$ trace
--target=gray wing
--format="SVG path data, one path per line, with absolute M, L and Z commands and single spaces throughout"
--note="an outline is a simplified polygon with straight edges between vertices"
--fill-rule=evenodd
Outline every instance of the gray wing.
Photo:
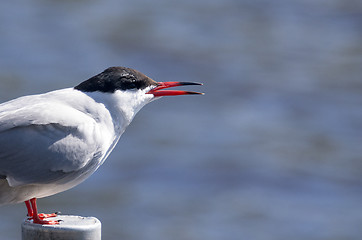
M 11 186 L 18 186 L 26 184 L 55 182 L 63 179 L 73 172 L 80 171 L 92 160 L 97 156 L 99 159 L 100 146 L 93 140 L 93 135 L 96 124 L 94 120 L 86 114 L 58 101 L 44 100 L 41 95 L 24 97 L 0 105 L 0 178 L 6 178 Z
M 45 125 L 32 125 L 12 128 L 0 133 L 0 175 L 7 178 L 10 186 L 19 186 L 24 184 L 45 183 L 57 182 L 76 171 L 80 171 L 92 160 L 100 155 L 100 151 L 96 145 L 87 143 L 83 139 L 78 136 L 80 133 L 75 127 L 67 127 L 56 124 L 49 124 Z
M 92 111 L 97 113 L 98 109 L 94 106 L 87 106 L 87 108 L 80 110 L 71 106 L 76 106 L 81 102 L 81 106 L 86 105 L 88 98 L 82 98 L 82 96 L 73 99 L 67 96 L 78 93 L 68 90 L 51 92 L 46 94 L 22 97 L 2 104 L 0 104 L 0 179 L 6 178 L 11 186 L 18 186 L 26 184 L 43 183 L 59 183 L 71 175 L 75 177 L 85 171 L 89 165 L 96 166 L 107 150 L 107 147 L 110 143 L 105 144 L 104 142 L 112 139 L 105 138 L 99 123 L 87 111 Z
M 52 183 L 60 181 L 75 172 L 80 171 L 95 158 L 100 158 L 100 151 L 96 145 L 87 143 L 80 137 L 80 133 L 77 128 L 62 126 L 58 124 L 48 124 L 46 125 L 31 125 L 12 128 L 0 133 L 0 174 L 1 178 L 7 178 L 10 186 L 20 186 L 25 184 L 46 183 Z

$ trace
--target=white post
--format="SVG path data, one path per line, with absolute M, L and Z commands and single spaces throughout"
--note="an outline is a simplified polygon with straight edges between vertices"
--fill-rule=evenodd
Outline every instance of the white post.
M 97 218 L 91 217 L 87 217 L 64 215 L 59 215 L 55 218 L 47 218 L 47 220 L 63 220 L 57 225 L 46 225 L 36 224 L 32 223 L 32 221 L 25 219 L 21 225 L 22 231 L 22 240 L 101 240 L 101 222 Z

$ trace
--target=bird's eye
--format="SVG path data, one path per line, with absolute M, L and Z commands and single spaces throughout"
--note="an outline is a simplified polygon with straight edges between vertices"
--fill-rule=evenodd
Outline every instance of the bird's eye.
M 136 84 L 134 82 L 130 82 L 132 83 L 129 83 L 128 88 L 129 89 L 136 89 Z

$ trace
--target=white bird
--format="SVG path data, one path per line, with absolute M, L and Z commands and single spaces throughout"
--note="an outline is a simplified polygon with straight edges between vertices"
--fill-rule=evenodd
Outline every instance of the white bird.
M 53 217 L 57 214 L 38 214 L 36 199 L 52 195 L 69 189 L 79 184 L 91 175 L 106 159 L 117 143 L 120 137 L 132 120 L 137 112 L 145 105 L 153 100 L 163 96 L 198 94 L 203 93 L 174 90 L 161 90 L 170 87 L 185 85 L 202 85 L 198 83 L 186 82 L 157 82 L 135 70 L 123 67 L 112 67 L 72 88 L 68 88 L 37 95 L 25 96 L 0 104 L 0 205 L 14 203 L 25 202 L 28 212 L 28 218 L 39 224 L 56 224 L 60 222 L 43 220 L 48 217 Z

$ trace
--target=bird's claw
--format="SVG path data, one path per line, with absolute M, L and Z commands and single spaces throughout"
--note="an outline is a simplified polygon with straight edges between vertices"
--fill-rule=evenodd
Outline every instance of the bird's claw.
M 60 212 L 57 212 L 49 214 L 42 213 L 38 214 L 38 218 L 40 218 L 42 220 L 46 218 L 57 217 Z M 29 220 L 34 219 L 34 216 L 29 216 L 27 213 L 28 219 Z
M 38 219 L 33 219 L 33 223 L 35 224 L 50 225 L 55 225 L 59 224 L 60 220 L 50 221 Z
M 64 220 L 54 220 L 56 221 L 50 220 L 43 220 L 47 218 L 57 217 L 57 215 L 61 212 L 54 212 L 56 213 L 46 214 L 42 213 L 38 214 L 38 216 L 34 218 L 34 216 L 29 216 L 28 214 L 27 220 L 33 220 L 33 223 L 39 224 L 50 225 L 54 225 L 59 224 L 59 223 Z
M 38 216 L 41 220 L 42 219 L 53 217 L 57 217 L 57 213 L 58 214 L 56 211 L 55 213 L 47 214 L 42 213 L 38 214 Z

